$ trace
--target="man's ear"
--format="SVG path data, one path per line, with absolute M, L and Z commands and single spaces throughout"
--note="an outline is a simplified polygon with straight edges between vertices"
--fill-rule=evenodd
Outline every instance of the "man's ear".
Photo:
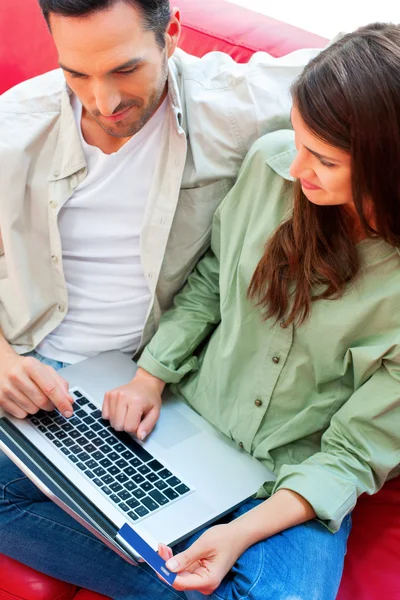
M 166 44 L 167 58 L 170 58 L 174 53 L 177 47 L 179 40 L 181 32 L 181 21 L 180 12 L 178 8 L 173 8 L 171 11 L 171 17 L 167 28 L 166 35 Z

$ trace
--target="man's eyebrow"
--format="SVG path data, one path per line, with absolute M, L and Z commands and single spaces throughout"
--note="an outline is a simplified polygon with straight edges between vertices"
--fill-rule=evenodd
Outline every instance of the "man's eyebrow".
M 105 74 L 109 75 L 129 68 L 134 68 L 144 60 L 141 56 L 137 58 L 131 59 L 120 65 L 112 69 Z M 66 66 L 59 62 L 59 65 L 63 70 L 75 75 L 82 76 L 87 76 L 87 74 L 77 71 Z
M 341 161 L 335 158 L 330 157 L 323 155 L 322 155 L 311 149 L 305 146 L 303 147 L 307 148 L 305 149 L 315 156 L 320 159 L 322 159 L 328 161 L 337 163 L 341 163 Z

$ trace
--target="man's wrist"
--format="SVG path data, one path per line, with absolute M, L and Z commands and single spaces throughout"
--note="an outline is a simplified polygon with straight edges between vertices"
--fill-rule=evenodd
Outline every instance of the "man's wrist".
M 135 379 L 140 379 L 146 382 L 155 387 L 161 395 L 166 385 L 166 382 L 159 378 L 153 375 L 147 371 L 139 367 L 135 376 Z

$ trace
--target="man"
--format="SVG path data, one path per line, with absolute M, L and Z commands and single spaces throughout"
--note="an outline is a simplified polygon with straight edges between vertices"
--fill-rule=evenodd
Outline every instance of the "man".
M 19 418 L 54 406 L 67 416 L 73 414 L 67 385 L 56 369 L 113 348 L 135 355 L 150 340 L 162 315 L 207 247 L 213 213 L 234 182 L 244 156 L 256 137 L 287 125 L 290 106 L 288 87 L 313 52 L 300 51 L 280 61 L 260 53 L 247 65 L 238 65 L 221 53 L 198 59 L 176 49 L 180 31 L 179 10 L 170 8 L 168 0 L 38 0 L 58 50 L 60 69 L 29 81 L 4 94 L 0 101 L 1 226 L 0 289 L 0 408 Z M 0 459 L 0 551 L 54 576 L 117 597 L 131 594 L 132 568 L 41 495 L 3 455 Z M 107 394 L 107 405 L 113 407 L 111 424 L 144 438 L 159 417 L 150 403 L 137 414 L 134 388 L 129 384 Z M 47 543 L 52 530 L 56 531 L 57 545 Z M 111 575 L 118 571 L 118 583 Z

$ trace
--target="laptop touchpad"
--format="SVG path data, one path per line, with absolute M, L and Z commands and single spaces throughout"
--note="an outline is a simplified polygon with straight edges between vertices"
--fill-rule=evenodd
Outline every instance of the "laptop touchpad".
M 170 407 L 166 406 L 164 410 L 162 410 L 159 420 L 150 437 L 152 441 L 158 444 L 165 449 L 169 449 L 191 437 L 202 432 L 203 431 L 178 411 L 171 406 Z

